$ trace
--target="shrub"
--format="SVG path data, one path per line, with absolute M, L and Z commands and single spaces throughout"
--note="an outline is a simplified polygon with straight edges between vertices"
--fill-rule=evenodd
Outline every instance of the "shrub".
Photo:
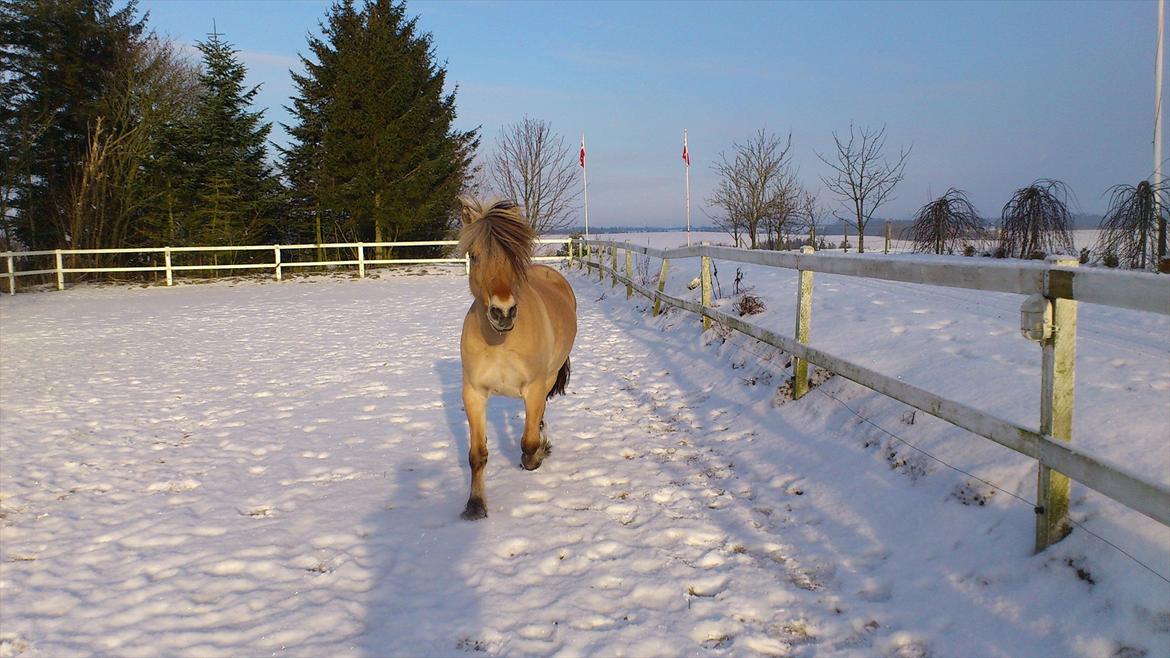
M 754 315 L 763 312 L 766 308 L 763 302 L 759 297 L 749 294 L 744 294 L 737 301 L 734 308 L 739 316 Z

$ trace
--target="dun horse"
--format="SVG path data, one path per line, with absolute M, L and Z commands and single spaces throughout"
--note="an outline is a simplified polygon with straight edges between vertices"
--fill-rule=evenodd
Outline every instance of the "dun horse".
M 463 227 L 460 234 L 459 253 L 467 253 L 470 261 L 469 285 L 474 300 L 464 320 L 461 341 L 463 383 L 462 394 L 470 431 L 468 460 L 471 468 L 470 496 L 461 517 L 471 520 L 487 517 L 484 472 L 488 457 L 486 434 L 486 411 L 489 396 L 501 395 L 525 400 L 525 422 L 521 445 L 521 465 L 528 470 L 537 470 L 550 449 L 543 431 L 546 400 L 564 391 L 570 375 L 569 355 L 576 335 L 576 298 L 569 284 L 561 274 L 551 268 L 532 264 L 535 234 L 512 201 L 498 201 L 486 204 L 478 199 L 463 198 Z

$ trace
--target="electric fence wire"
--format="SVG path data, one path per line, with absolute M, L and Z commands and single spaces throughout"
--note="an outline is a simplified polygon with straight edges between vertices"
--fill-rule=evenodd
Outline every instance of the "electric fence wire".
M 864 416 L 851 407 L 845 402 L 816 386 L 811 388 L 840 404 L 858 418 L 883 433 L 944 466 L 981 482 L 992 488 L 1020 501 L 1035 510 L 1036 503 L 1018 495 L 941 459 L 882 427 L 870 419 Z M 1116 550 L 1166 583 L 1170 584 L 1170 579 L 1145 563 L 1124 549 L 1069 517 L 1065 517 L 1068 522 Z M 767 360 L 764 356 L 746 346 L 740 347 L 760 359 Z
M 1035 509 L 1036 504 L 987 480 L 949 463 L 887 430 L 858 412 L 845 402 L 818 386 L 812 388 L 838 403 L 858 418 L 883 433 L 944 466 L 981 482 L 996 490 L 1004 493 Z M 1067 517 L 1068 522 L 1115 549 L 1162 580 L 1170 584 L 1170 579 L 1119 546 L 1072 519 Z

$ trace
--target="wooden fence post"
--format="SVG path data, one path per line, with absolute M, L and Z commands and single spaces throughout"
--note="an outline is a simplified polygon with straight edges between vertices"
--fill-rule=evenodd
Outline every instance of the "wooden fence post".
M 1077 301 L 1047 296 L 1052 292 L 1071 287 L 1072 277 L 1065 273 L 1051 270 L 1055 267 L 1076 267 L 1079 263 L 1074 256 L 1049 256 L 1046 260 L 1049 268 L 1045 273 L 1045 288 L 1047 300 L 1052 309 L 1052 322 L 1051 335 L 1042 341 L 1040 433 L 1056 440 L 1071 442 L 1075 376 Z M 1062 539 L 1069 532 L 1067 516 L 1069 502 L 1070 482 L 1067 476 L 1040 463 L 1038 468 L 1036 514 L 1036 540 L 1035 549 L 1037 553 Z
M 279 245 L 274 245 L 274 253 L 275 281 L 282 281 L 282 269 L 281 250 Z
M 663 258 L 658 278 L 657 289 L 659 293 L 663 293 L 669 269 L 669 259 Z M 660 298 L 655 297 L 652 314 L 653 316 L 657 316 L 660 314 L 661 304 Z
M 884 228 L 884 246 L 883 253 L 888 255 L 890 246 L 892 226 L 890 221 L 886 221 Z
M 605 252 L 606 247 L 599 247 L 597 253 L 597 265 L 598 269 L 599 283 L 603 281 L 604 277 L 604 272 L 602 264 L 604 258 Z
M 55 254 L 57 285 L 57 290 L 64 290 L 64 278 L 62 251 L 56 248 Z
M 701 256 L 701 305 L 708 308 L 711 304 L 712 300 L 711 261 L 709 256 L 705 254 Z M 704 331 L 710 329 L 712 322 L 710 318 L 704 315 L 702 319 L 703 327 Z M 709 241 L 703 241 L 701 244 L 705 246 L 709 245 Z
M 617 255 L 617 248 L 612 246 L 610 250 L 611 260 L 611 287 L 616 286 L 617 280 L 617 270 L 618 266 Z
M 633 281 L 632 259 L 632 254 L 630 250 L 626 248 L 625 253 L 625 267 L 627 280 L 631 282 Z M 626 284 L 627 299 L 631 299 L 633 292 L 632 284 L 628 283 Z
M 357 245 L 357 249 L 359 273 L 359 278 L 364 278 L 365 274 L 365 268 L 364 245 L 360 241 Z
M 813 282 L 813 274 L 812 270 L 798 269 L 799 274 L 795 335 L 796 340 L 802 344 L 808 345 L 810 331 Z M 794 376 L 792 391 L 793 400 L 800 399 L 809 389 L 808 363 L 805 359 L 795 358 L 793 369 Z M 815 249 L 811 246 L 805 246 L 800 249 L 802 254 L 813 254 Z
M 16 280 L 14 258 L 10 252 L 7 256 L 7 267 L 9 279 L 9 294 L 14 296 L 16 287 L 15 280 Z
M 169 287 L 173 285 L 172 254 L 170 246 L 164 248 L 164 259 L 166 279 L 166 285 Z

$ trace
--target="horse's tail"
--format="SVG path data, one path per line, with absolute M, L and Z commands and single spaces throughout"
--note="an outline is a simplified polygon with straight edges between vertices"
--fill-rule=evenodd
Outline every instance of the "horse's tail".
M 547 395 L 546 399 L 550 399 L 556 395 L 563 395 L 570 378 L 571 369 L 570 364 L 570 360 L 567 356 L 566 360 L 559 370 L 557 376 L 555 383 Z

